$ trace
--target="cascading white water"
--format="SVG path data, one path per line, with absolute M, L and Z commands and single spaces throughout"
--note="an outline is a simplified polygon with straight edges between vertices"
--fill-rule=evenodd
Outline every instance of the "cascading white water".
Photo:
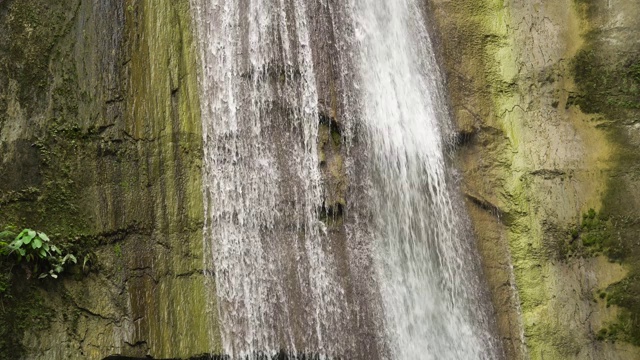
M 353 5 L 359 56 L 358 67 L 361 75 L 362 103 L 374 186 L 371 193 L 374 205 L 378 267 L 388 337 L 395 359 L 497 359 L 499 354 L 488 330 L 485 312 L 480 308 L 479 279 L 471 248 L 465 236 L 464 210 L 457 205 L 446 162 L 445 141 L 448 130 L 448 116 L 441 92 L 443 86 L 423 15 L 424 3 L 416 0 L 381 1 L 377 0 L 355 0 Z
M 419 0 L 191 0 L 199 43 L 202 67 L 200 77 L 204 144 L 205 268 L 215 273 L 215 286 L 224 350 L 235 359 L 261 352 L 272 355 L 282 348 L 290 353 L 309 353 L 358 359 L 498 359 L 500 354 L 491 335 L 482 302 L 473 251 L 464 234 L 465 220 L 457 203 L 446 162 L 445 145 L 447 114 L 440 92 L 441 82 Z M 334 121 L 342 130 L 347 168 L 345 175 L 353 186 L 340 231 L 322 219 L 326 192 L 317 147 L 323 87 L 342 92 Z M 315 68 L 319 65 L 341 72 L 325 87 L 327 74 Z M 335 37 L 335 41 L 325 40 L 325 30 Z M 328 17 L 332 25 L 317 24 Z
M 293 352 L 335 352 L 329 334 L 336 338 L 341 322 L 342 290 L 330 258 L 326 254 L 324 224 L 318 220 L 317 208 L 322 204 L 317 150 L 318 104 L 304 0 L 293 3 L 283 0 L 192 0 L 200 43 L 202 70 L 201 77 L 204 148 L 205 244 L 205 268 L 214 269 L 224 350 L 233 357 L 243 357 L 257 353 L 274 354 L 283 347 Z

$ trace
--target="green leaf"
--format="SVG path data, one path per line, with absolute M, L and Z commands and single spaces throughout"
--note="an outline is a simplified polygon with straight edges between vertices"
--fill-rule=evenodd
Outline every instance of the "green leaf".
M 21 256 L 25 256 L 26 252 L 25 249 L 20 248 L 18 249 L 17 250 Z
M 37 237 L 33 239 L 32 246 L 35 249 L 41 248 L 42 246 L 42 242 L 40 238 Z
M 45 242 L 44 244 L 43 242 L 43 249 L 48 252 L 50 248 L 49 244 Z
M 22 238 L 28 234 L 29 229 L 25 229 L 21 231 L 16 238 L 16 240 Z
M 38 278 L 38 279 L 42 279 L 47 277 L 48 275 L 47 273 L 43 273 L 39 275 Z
M 36 232 L 32 230 L 31 230 L 23 237 L 23 241 L 25 244 L 29 244 L 34 238 L 36 234 Z
M 14 250 L 19 248 L 23 245 L 23 241 L 21 240 L 14 240 L 9 246 Z
M 67 260 L 71 260 L 73 263 L 77 263 L 77 260 L 75 256 L 71 254 L 66 254 L 62 261 L 63 264 L 66 263 Z
M 49 275 L 53 278 L 58 278 L 58 275 L 54 273 L 53 273 Z
M 51 251 L 58 254 L 61 254 L 61 251 L 54 245 L 51 246 Z
M 37 234 L 39 235 L 39 236 L 43 241 L 48 242 L 50 241 L 49 237 L 44 233 L 41 232 Z
M 39 252 L 41 258 L 45 258 L 47 254 L 44 248 L 41 248 Z
M 85 255 L 83 261 L 82 268 L 83 272 L 85 269 L 85 267 L 89 259 L 89 255 Z

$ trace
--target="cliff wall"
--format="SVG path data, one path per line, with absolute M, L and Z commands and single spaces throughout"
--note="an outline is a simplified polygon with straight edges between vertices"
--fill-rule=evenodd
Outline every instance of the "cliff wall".
M 202 255 L 203 210 L 201 184 L 202 140 L 193 43 L 188 1 L 117 0 L 0 0 L 0 229 L 30 227 L 46 232 L 52 239 L 80 256 L 81 263 L 59 280 L 33 280 L 26 269 L 6 261 L 0 262 L 0 359 L 100 359 L 113 354 L 162 358 L 187 357 L 220 350 L 217 325 L 206 311 L 212 308 L 204 281 Z M 458 165 L 464 172 L 464 187 L 507 355 L 512 359 L 640 359 L 640 348 L 640 168 L 640 124 L 640 3 L 621 0 L 430 0 L 450 94 L 451 108 L 459 130 Z M 320 144 L 328 143 L 327 128 Z
M 30 275 L 19 266 L 3 263 L 0 321 L 0 359 L 99 359 L 115 354 L 164 358 L 189 356 L 219 350 L 215 324 L 208 321 L 202 259 L 202 230 L 201 153 L 202 141 L 193 35 L 188 1 L 114 0 L 0 0 L 0 217 L 0 229 L 30 227 L 47 233 L 54 242 L 79 255 L 79 264 L 59 280 L 24 280 Z
M 550 1 L 432 0 L 430 4 L 433 10 L 451 97 L 452 110 L 458 126 L 460 143 L 458 162 L 464 173 L 464 189 L 491 287 L 500 329 L 509 359 L 640 359 L 639 339 L 638 222 L 638 117 L 640 106 L 640 42 L 640 4 L 627 1 L 574 0 Z

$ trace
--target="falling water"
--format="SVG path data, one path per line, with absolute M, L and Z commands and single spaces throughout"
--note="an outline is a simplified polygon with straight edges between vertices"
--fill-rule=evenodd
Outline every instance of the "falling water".
M 441 92 L 442 83 L 423 14 L 424 8 L 420 1 L 398 1 L 356 0 L 354 6 L 359 54 L 363 107 L 373 174 L 372 198 L 374 203 L 378 268 L 388 336 L 394 357 L 400 359 L 497 359 L 488 328 L 485 314 L 480 307 L 478 272 L 465 232 L 464 211 L 457 202 L 447 166 L 444 141 L 447 137 L 447 113 Z
M 323 202 L 317 149 L 318 123 L 318 103 L 304 0 L 293 3 L 283 0 L 205 0 L 193 2 L 198 29 L 203 67 L 201 78 L 204 145 L 205 225 L 205 268 L 214 269 L 221 320 L 224 350 L 232 356 L 245 356 L 260 352 L 274 354 L 283 347 L 293 352 L 336 353 L 335 342 L 342 327 L 343 290 L 332 258 L 327 254 L 326 227 L 319 219 L 318 208 Z
M 441 81 L 426 27 L 424 11 L 418 0 L 315 0 L 192 0 L 202 66 L 200 76 L 204 144 L 205 268 L 215 276 L 215 311 L 220 320 L 224 351 L 235 358 L 262 353 L 272 356 L 282 349 L 294 354 L 313 353 L 325 358 L 376 359 L 495 359 L 500 357 L 488 325 L 475 258 L 466 233 L 466 222 L 447 163 L 444 140 L 449 136 L 447 112 L 440 92 Z M 319 123 L 330 120 L 342 138 L 341 156 L 345 158 L 344 176 L 349 183 L 345 208 L 340 222 L 328 222 L 329 179 L 318 149 Z

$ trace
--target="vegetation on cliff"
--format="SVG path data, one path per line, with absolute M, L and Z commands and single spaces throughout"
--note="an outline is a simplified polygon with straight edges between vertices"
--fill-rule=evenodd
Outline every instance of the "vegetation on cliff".
M 598 339 L 614 341 L 621 340 L 640 346 L 640 247 L 638 241 L 640 230 L 640 197 L 637 192 L 637 185 L 640 174 L 640 154 L 637 150 L 640 112 L 640 46 L 625 43 L 625 47 L 609 51 L 601 51 L 609 46 L 601 28 L 595 26 L 584 35 L 586 43 L 573 60 L 573 73 L 579 90 L 572 99 L 583 111 L 601 117 L 599 127 L 608 134 L 609 141 L 615 145 L 615 166 L 610 173 L 600 215 L 609 223 L 608 229 L 599 240 L 606 249 L 605 253 L 611 261 L 621 262 L 630 270 L 626 278 L 602 290 L 607 306 L 614 305 L 621 307 L 617 320 L 608 324 L 598 331 Z M 597 21 L 603 11 L 597 1 L 582 1 L 591 21 Z
M 174 333 L 186 333 L 189 328 L 216 328 L 215 318 L 206 316 L 206 299 L 201 256 L 203 210 L 200 178 L 201 134 L 193 42 L 188 0 L 159 2 L 142 0 L 110 1 L 56 0 L 0 0 L 0 209 L 0 229 L 32 227 L 48 234 L 58 247 L 76 255 L 80 264 L 58 282 L 48 279 L 23 281 L 27 275 L 8 258 L 1 259 L 0 354 L 19 359 L 22 350 L 31 359 L 51 359 L 60 356 L 71 359 L 100 358 L 113 354 L 165 357 L 188 356 L 216 349 L 214 334 L 179 339 Z M 82 272 L 82 262 L 91 249 L 91 267 Z

